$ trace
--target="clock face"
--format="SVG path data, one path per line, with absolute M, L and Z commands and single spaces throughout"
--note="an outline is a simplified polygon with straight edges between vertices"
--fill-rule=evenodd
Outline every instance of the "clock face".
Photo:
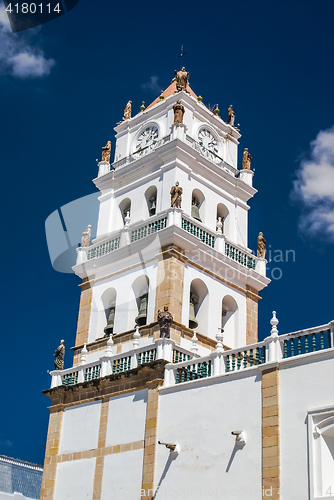
M 198 140 L 200 148 L 203 154 L 210 159 L 215 161 L 220 159 L 214 155 L 218 155 L 218 148 L 217 141 L 213 135 L 210 131 L 204 128 L 199 131 L 198 136 Z
M 140 152 L 146 153 L 153 150 L 156 146 L 157 141 L 159 133 L 158 128 L 155 126 L 150 126 L 145 129 L 139 136 L 136 141 L 135 149 L 135 153 Z

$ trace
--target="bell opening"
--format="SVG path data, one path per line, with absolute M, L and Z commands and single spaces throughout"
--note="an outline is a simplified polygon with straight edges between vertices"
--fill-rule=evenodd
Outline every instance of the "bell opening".
M 148 294 L 143 295 L 145 296 L 140 297 L 140 302 L 139 313 L 135 319 L 135 322 L 138 326 L 142 326 L 146 324 L 147 322 L 147 308 Z

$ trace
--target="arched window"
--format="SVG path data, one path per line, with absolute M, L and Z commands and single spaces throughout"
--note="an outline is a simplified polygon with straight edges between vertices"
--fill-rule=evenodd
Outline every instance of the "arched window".
M 197 278 L 192 281 L 190 288 L 189 305 L 189 328 L 197 330 L 202 334 L 207 335 L 208 326 L 209 304 L 209 295 L 207 287 L 203 281 Z
M 156 203 L 157 205 L 157 189 L 155 186 L 151 186 L 146 190 L 145 195 L 145 197 L 147 206 L 147 210 L 148 216 L 152 216 L 156 214 L 157 208 Z
M 142 275 L 137 278 L 133 283 L 129 295 L 129 301 L 128 324 L 128 329 L 132 329 L 136 325 L 142 326 L 147 324 L 147 317 L 149 294 L 149 280 L 146 275 Z
M 99 314 L 98 327 L 98 338 L 105 336 L 109 336 L 111 334 L 115 334 L 115 330 L 114 325 L 115 325 L 116 309 L 116 290 L 113 288 L 109 288 L 102 293 L 101 302 L 102 302 Z
M 128 198 L 126 198 L 122 200 L 123 201 L 119 204 L 119 208 L 124 222 L 127 215 L 129 213 L 130 216 L 131 212 L 131 200 Z
M 238 330 L 238 316 L 237 318 L 238 305 L 234 298 L 226 294 L 222 301 L 222 316 L 221 325 L 224 330 L 224 344 L 232 348 L 235 346 L 237 332 Z
M 216 223 L 221 222 L 222 224 L 221 229 L 222 233 L 228 236 L 228 216 L 229 212 L 227 208 L 224 204 L 221 203 L 217 205 Z M 218 231 L 219 226 L 220 225 L 216 225 Z
M 204 222 L 204 212 L 205 198 L 203 194 L 200 190 L 196 189 L 194 189 L 192 193 L 192 198 L 191 203 L 192 201 L 191 212 L 191 216 L 200 222 Z

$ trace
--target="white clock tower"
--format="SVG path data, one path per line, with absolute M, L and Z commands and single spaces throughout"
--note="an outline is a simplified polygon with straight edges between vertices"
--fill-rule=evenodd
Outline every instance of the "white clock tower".
M 257 192 L 252 186 L 253 171 L 247 168 L 238 170 L 238 129 L 220 119 L 217 108 L 213 113 L 191 89 L 183 71 L 183 80 L 178 78 L 149 106 L 130 118 L 128 109 L 123 120 L 116 127 L 115 161 L 101 161 L 95 184 L 100 191 L 100 208 L 96 238 L 87 246 L 80 246 L 74 272 L 83 279 L 73 368 L 52 372 L 52 387 L 46 394 L 52 402 L 41 499 L 45 500 L 131 498 L 151 498 L 149 491 L 156 487 L 155 465 L 158 436 L 159 386 L 179 382 L 166 367 L 193 359 L 200 360 L 184 375 L 192 380 L 220 373 L 223 364 L 211 364 L 211 355 L 215 352 L 219 358 L 226 351 L 257 344 L 257 308 L 260 292 L 271 281 L 265 276 L 266 260 L 254 256 L 248 245 L 248 200 Z M 161 339 L 157 315 L 166 305 L 173 317 L 169 339 Z M 245 355 L 246 363 L 253 358 Z

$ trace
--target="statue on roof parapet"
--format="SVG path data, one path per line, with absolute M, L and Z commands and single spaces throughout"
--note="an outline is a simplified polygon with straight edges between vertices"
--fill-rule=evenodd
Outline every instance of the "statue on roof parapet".
M 110 163 L 111 147 L 111 141 L 108 141 L 105 147 L 102 148 L 102 161 L 106 161 L 106 162 Z
M 250 170 L 251 168 L 251 160 L 252 158 L 248 150 L 248 148 L 245 148 L 243 154 L 242 168 L 245 169 Z
M 185 112 L 185 108 L 184 107 L 179 100 L 178 100 L 176 104 L 175 103 L 173 107 L 174 115 L 174 123 L 183 123 L 183 116 Z
M 183 68 L 179 71 L 175 70 L 175 79 L 173 79 L 173 81 L 175 80 L 176 81 L 176 85 L 177 91 L 183 91 L 181 90 L 187 91 L 187 87 L 189 78 L 189 72 L 186 72 L 185 67 L 181 67 Z

